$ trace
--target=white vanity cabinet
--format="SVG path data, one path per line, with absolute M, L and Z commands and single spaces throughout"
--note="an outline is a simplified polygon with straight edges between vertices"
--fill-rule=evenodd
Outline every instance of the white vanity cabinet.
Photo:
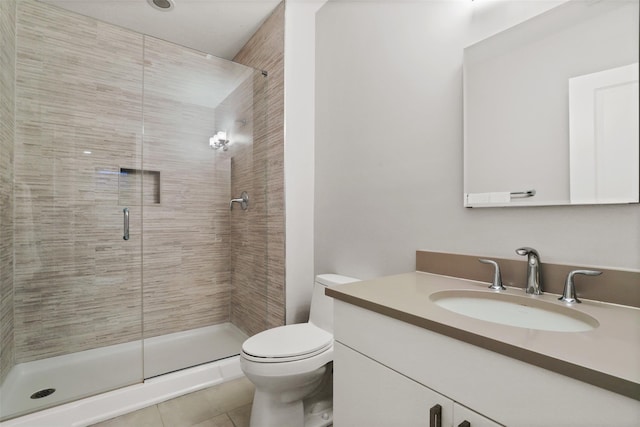
M 640 405 L 639 401 L 533 365 L 433 331 L 395 318 L 402 314 L 384 315 L 386 309 L 380 305 L 371 310 L 336 299 L 334 303 L 334 336 L 336 341 L 334 359 L 334 423 L 335 427 L 389 426 L 400 427 L 437 426 L 430 418 L 430 408 L 441 405 L 441 427 L 466 427 L 465 421 L 472 427 L 518 426 L 535 427 L 561 426 L 600 427 L 604 426 L 635 427 L 640 426 Z
M 334 423 L 336 427 L 358 426 L 377 427 L 449 427 L 453 426 L 468 427 L 498 427 L 498 424 L 456 403 L 450 399 L 387 367 L 339 343 L 335 343 L 334 356 Z

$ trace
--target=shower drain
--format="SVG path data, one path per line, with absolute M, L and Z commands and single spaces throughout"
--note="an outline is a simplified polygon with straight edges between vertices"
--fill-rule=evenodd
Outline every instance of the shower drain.
M 52 394 L 57 390 L 53 388 L 50 388 L 46 389 L 40 390 L 34 393 L 29 397 L 32 399 L 38 399 L 46 397 Z

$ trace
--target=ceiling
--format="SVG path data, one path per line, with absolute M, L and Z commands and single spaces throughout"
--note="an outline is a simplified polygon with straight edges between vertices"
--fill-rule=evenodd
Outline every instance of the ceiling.
M 173 0 L 175 7 L 169 11 L 162 11 L 155 9 L 145 0 L 39 0 L 47 3 L 129 29 L 169 41 L 226 59 L 232 59 L 282 0 Z

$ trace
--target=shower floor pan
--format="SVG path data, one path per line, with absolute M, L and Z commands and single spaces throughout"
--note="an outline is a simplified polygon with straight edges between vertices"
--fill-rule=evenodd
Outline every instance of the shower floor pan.
M 0 388 L 0 420 L 4 420 L 122 387 L 143 382 L 142 363 L 143 356 L 141 341 L 136 341 L 19 364 L 14 366 Z M 217 325 L 155 337 L 144 340 L 144 378 L 148 378 L 239 354 L 242 343 L 248 336 L 230 323 Z

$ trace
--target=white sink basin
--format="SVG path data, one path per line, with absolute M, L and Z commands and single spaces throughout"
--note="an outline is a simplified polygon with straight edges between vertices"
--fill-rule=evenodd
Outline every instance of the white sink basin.
M 453 312 L 477 319 L 505 325 L 538 330 L 565 332 L 579 332 L 592 330 L 599 326 L 599 322 L 594 318 L 586 314 L 554 302 L 546 301 L 530 296 L 519 296 L 494 292 L 465 290 L 438 291 L 429 296 L 436 305 Z

